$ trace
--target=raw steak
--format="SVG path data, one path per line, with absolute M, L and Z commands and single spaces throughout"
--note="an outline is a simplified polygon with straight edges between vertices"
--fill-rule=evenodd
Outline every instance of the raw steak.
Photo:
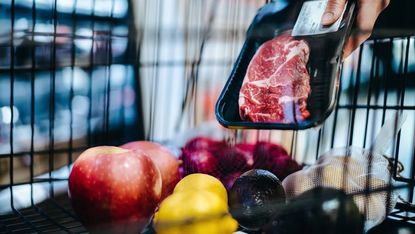
M 308 44 L 303 40 L 294 40 L 288 32 L 266 42 L 259 48 L 250 63 L 245 76 L 239 96 L 239 101 L 240 115 L 242 119 L 257 122 L 274 122 L 291 123 L 305 120 L 310 114 L 307 108 L 307 99 L 311 91 L 309 83 L 310 77 L 306 65 L 308 61 L 310 50 Z

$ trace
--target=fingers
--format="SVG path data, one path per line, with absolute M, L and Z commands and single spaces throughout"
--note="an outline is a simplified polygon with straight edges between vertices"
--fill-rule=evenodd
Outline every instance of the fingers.
M 341 15 L 343 11 L 345 6 L 346 0 L 329 0 L 326 7 L 325 12 L 322 17 L 321 22 L 323 26 L 328 26 L 336 22 L 337 20 Z
M 369 38 L 371 34 L 369 33 L 362 33 L 357 30 L 354 30 L 351 35 L 346 42 L 346 43 L 343 50 L 343 60 L 346 58 L 356 49 L 365 41 Z
M 351 53 L 370 37 L 377 18 L 382 11 L 388 6 L 390 0 L 380 0 L 376 1 L 370 0 L 360 0 L 358 7 L 358 13 L 356 17 L 355 23 L 355 27 L 351 35 L 344 46 L 343 57 L 344 58 L 348 57 Z

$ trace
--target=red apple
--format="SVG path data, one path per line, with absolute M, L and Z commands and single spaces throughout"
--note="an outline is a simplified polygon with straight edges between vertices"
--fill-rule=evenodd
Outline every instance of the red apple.
M 89 149 L 83 152 L 75 162 L 69 177 L 69 195 L 74 209 L 80 219 L 90 231 L 94 232 L 123 233 L 138 233 L 142 231 L 151 218 L 160 200 L 161 192 L 161 176 L 158 168 L 148 156 L 141 152 L 108 146 L 102 146 Z
M 133 150 L 141 150 L 148 155 L 159 169 L 161 174 L 162 180 L 162 192 L 161 199 L 163 199 L 172 193 L 175 186 L 180 179 L 179 168 L 179 160 L 176 159 L 174 155 L 169 152 L 166 148 L 159 144 L 151 142 L 143 141 L 135 141 L 119 146 L 122 148 Z

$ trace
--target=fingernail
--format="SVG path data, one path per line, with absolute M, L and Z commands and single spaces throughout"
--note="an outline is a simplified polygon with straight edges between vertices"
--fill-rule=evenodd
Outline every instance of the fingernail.
M 323 15 L 321 23 L 324 25 L 331 24 L 333 22 L 334 14 L 330 12 L 328 12 Z

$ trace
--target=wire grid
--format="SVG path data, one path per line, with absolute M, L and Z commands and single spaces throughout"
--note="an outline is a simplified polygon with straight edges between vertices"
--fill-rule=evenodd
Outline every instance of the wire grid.
M 230 1 L 139 1 L 129 3 L 135 11 L 133 19 L 131 11 L 126 19 L 113 17 L 114 7 L 106 17 L 98 16 L 94 13 L 78 15 L 76 11 L 63 14 L 57 10 L 57 1 L 53 2 L 50 10 L 36 11 L 35 1 L 29 11 L 33 19 L 42 14 L 51 16 L 52 33 L 35 33 L 35 26 L 23 35 L 34 41 L 36 36 L 50 36 L 53 40 L 47 43 L 50 60 L 38 64 L 36 50 L 30 48 L 28 56 L 31 60 L 25 65 L 19 66 L 15 42 L 19 39 L 14 20 L 11 20 L 10 44 L 6 46 L 11 59 L 0 67 L 0 73 L 9 77 L 11 121 L 14 119 L 15 83 L 20 72 L 27 74 L 29 78 L 30 108 L 30 149 L 15 151 L 15 124 L 8 125 L 10 151 L 0 155 L 8 160 L 8 168 L 13 168 L 17 159 L 29 156 L 29 180 L 16 181 L 14 169 L 9 170 L 8 182 L 0 186 L 11 194 L 10 205 L 13 210 L 11 214 L 0 216 L 0 230 L 7 232 L 85 232 L 71 209 L 66 196 L 57 196 L 55 182 L 65 182 L 66 178 L 55 177 L 52 173 L 57 155 L 63 154 L 66 159 L 65 165 L 69 166 L 80 152 L 93 145 L 106 144 L 118 144 L 131 139 L 167 140 L 183 130 L 202 125 L 214 118 L 212 104 L 224 83 L 243 42 L 246 29 L 257 9 L 267 1 L 234 0 Z M 415 45 L 413 36 L 395 36 L 391 38 L 377 38 L 366 43 L 346 61 L 341 79 L 340 90 L 335 111 L 321 128 L 298 132 L 245 131 L 239 130 L 227 132 L 228 141 L 257 141 L 262 140 L 283 141 L 293 157 L 306 163 L 311 163 L 322 153 L 336 146 L 354 145 L 368 147 L 381 125 L 396 110 L 406 112 L 412 116 L 415 109 L 414 92 L 413 49 Z M 103 110 L 99 118 L 101 131 L 95 132 L 92 126 L 93 101 L 89 103 L 86 139 L 78 146 L 74 146 L 73 118 L 69 125 L 69 139 L 63 147 L 55 144 L 56 114 L 56 91 L 59 74 L 57 70 L 62 67 L 81 68 L 88 70 L 89 99 L 93 99 L 92 88 L 95 68 L 103 68 Z M 115 76 L 110 69 L 116 64 L 129 64 L 134 68 L 130 71 L 137 82 L 133 85 L 136 92 L 135 106 L 140 124 L 135 124 L 136 134 L 118 140 L 117 136 L 126 136 L 125 125 L 121 124 L 121 129 L 110 129 L 111 77 Z M 415 117 L 411 117 L 406 121 L 410 123 L 398 136 L 390 153 L 393 157 L 393 178 L 412 188 L 414 175 L 413 165 Z M 35 110 L 36 74 L 39 70 L 50 74 L 47 148 L 35 148 L 36 135 L 34 127 L 37 120 L 34 114 Z M 37 204 L 32 200 L 29 209 L 19 210 L 14 208 L 13 189 L 16 185 L 30 185 L 31 198 L 34 192 L 33 185 L 39 183 L 48 183 L 49 200 L 45 203 Z M 407 203 L 400 202 L 390 217 L 407 223 L 413 223 L 413 188 L 402 192 Z M 120 38 L 128 39 L 128 53 L 118 57 L 112 54 L 113 41 Z M 47 177 L 38 178 L 36 171 L 35 154 L 48 159 Z M 87 56 L 78 55 L 74 47 L 75 40 L 93 41 Z M 87 19 L 92 29 L 92 35 L 74 34 L 75 24 Z M 69 46 L 70 56 L 58 57 L 59 41 L 65 37 Z M 58 32 L 60 17 L 67 17 L 72 24 L 72 29 L 65 33 Z M 10 1 L 10 18 L 15 19 L 19 9 L 28 10 Z M 115 27 L 121 24 L 129 25 L 128 34 L 114 32 Z M 397 172 L 398 161 L 402 161 L 406 169 L 402 175 Z M 74 81 L 72 77 L 68 101 L 74 97 Z M 109 23 L 108 28 L 102 27 L 101 22 Z M 115 6 L 116 0 L 112 0 L 108 6 Z M 69 112 L 74 113 L 73 107 L 69 104 Z M 247 140 L 245 132 L 251 133 Z M 92 1 L 94 10 L 97 1 Z M 138 30 L 134 29 L 133 24 L 138 25 Z
M 71 206 L 67 198 L 59 195 L 58 197 L 50 199 L 46 202 L 34 205 L 30 207 L 19 211 L 15 210 L 12 214 L 2 216 L 1 233 L 6 233 L 15 232 L 22 233 L 45 232 L 55 233 L 58 232 L 85 233 L 86 231 L 71 209 Z
M 47 169 L 51 180 L 51 173 L 56 167 L 55 159 L 60 157 L 58 166 L 71 164 L 76 154 L 88 147 L 99 144 L 119 144 L 128 139 L 142 138 L 137 116 L 140 115 L 139 102 L 134 99 L 136 87 L 136 49 L 135 41 L 129 38 L 129 31 L 135 30 L 128 15 L 116 18 L 112 15 L 96 17 L 94 11 L 78 15 L 79 8 L 73 7 L 70 12 L 57 12 L 57 1 L 45 6 L 35 1 L 29 6 L 23 7 L 13 1 L 2 5 L 5 15 L 10 17 L 10 31 L 5 30 L 3 37 L 2 52 L 4 56 L 0 65 L 0 72 L 3 76 L 1 87 L 7 91 L 2 95 L 3 103 L 2 111 L 8 107 L 6 115 L 2 112 L 2 134 L 0 159 L 8 159 L 10 177 L 1 183 L 0 186 L 6 187 L 10 184 L 33 182 L 36 168 L 35 163 L 42 163 L 46 156 L 49 165 Z M 30 168 L 30 181 L 14 181 L 13 164 L 23 164 Z M 130 104 L 137 105 L 127 109 L 122 101 L 130 98 Z M 121 41 L 126 47 L 122 53 L 112 46 L 119 46 Z M 115 72 L 119 72 L 126 78 L 114 80 Z M 83 104 L 84 112 L 80 118 L 78 103 Z M 137 128 L 135 132 L 125 131 L 130 127 Z M 11 119 L 14 124 L 8 124 L 6 118 Z M 15 138 L 16 133 L 26 137 Z M 93 30 L 84 32 L 86 27 Z M 75 0 L 74 7 L 79 2 Z M 111 5 L 116 5 L 114 0 Z
M 127 11 L 116 14 L 116 7 L 123 4 L 128 9 L 128 1 L 103 1 L 101 4 L 109 6 L 108 14 L 103 14 L 95 5 L 87 7 L 79 1 L 73 1 L 71 6 L 65 5 L 64 1 L 43 2 L 39 1 L 2 1 L 0 7 L 2 23 L 5 27 L 0 32 L 0 53 L 2 58 L 0 62 L 1 89 L 6 91 L 1 94 L 2 122 L 0 128 L 0 173 L 1 177 L 0 188 L 2 195 L 2 215 L 0 215 L 0 233 L 66 232 L 81 233 L 86 231 L 71 209 L 66 193 L 56 192 L 60 185 L 67 183 L 67 176 L 56 176 L 51 172 L 63 166 L 68 169 L 77 156 L 85 149 L 94 145 L 117 144 L 142 137 L 142 126 L 138 120 L 141 108 L 134 91 L 140 89 L 137 85 L 137 47 L 135 39 L 129 37 L 135 30 L 131 14 Z M 25 209 L 21 209 L 18 197 L 29 197 Z M 44 197 L 47 190 L 48 201 L 40 204 L 37 195 Z M 78 104 L 84 104 L 84 112 L 80 114 Z M 4 208 L 12 211 L 4 214 Z M 124 105 L 125 100 L 129 100 L 129 105 Z M 130 127 L 138 131 L 127 131 Z M 44 190 L 39 190 L 39 186 L 45 186 Z M 121 76 L 126 76 L 121 79 L 113 79 Z M 24 192 L 15 188 L 24 188 Z

